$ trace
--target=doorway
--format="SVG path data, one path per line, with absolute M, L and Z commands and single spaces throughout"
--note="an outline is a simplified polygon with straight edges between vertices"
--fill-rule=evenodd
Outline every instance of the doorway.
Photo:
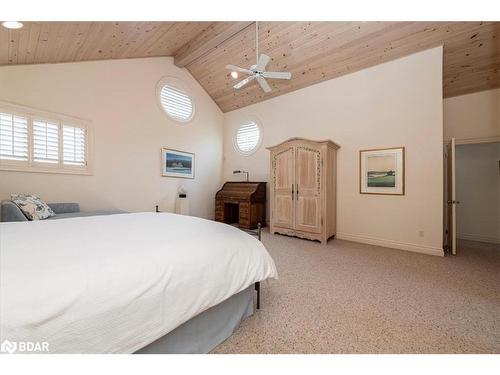
M 483 247 L 487 243 L 491 247 L 500 249 L 500 142 L 462 143 L 452 140 L 445 151 L 446 168 L 445 195 L 445 248 L 449 253 L 454 254 L 460 253 L 461 247 L 470 249 Z

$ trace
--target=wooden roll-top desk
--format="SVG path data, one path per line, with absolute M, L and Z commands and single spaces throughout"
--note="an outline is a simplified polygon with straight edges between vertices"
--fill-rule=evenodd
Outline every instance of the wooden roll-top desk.
M 266 203 L 266 182 L 226 182 L 221 189 L 216 193 L 215 204 L 215 221 L 222 222 L 229 224 L 238 223 L 239 228 L 248 229 L 256 229 L 259 222 L 265 227 L 266 215 L 265 211 Z

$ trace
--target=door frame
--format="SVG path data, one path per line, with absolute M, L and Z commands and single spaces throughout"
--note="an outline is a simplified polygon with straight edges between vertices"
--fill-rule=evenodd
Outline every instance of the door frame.
M 477 144 L 488 143 L 495 143 L 500 142 L 500 136 L 490 136 L 492 137 L 471 138 L 465 138 L 459 139 L 455 138 L 455 145 Z M 450 142 L 446 142 L 447 145 Z
M 456 229 L 457 215 L 456 204 L 460 203 L 456 195 L 456 181 L 453 181 L 455 197 L 450 199 L 449 186 L 450 182 L 448 178 L 448 171 L 449 167 L 448 162 L 449 147 L 452 142 L 454 143 L 454 157 L 456 154 L 456 146 L 461 145 L 492 143 L 500 143 L 500 136 L 489 136 L 491 137 L 471 138 L 464 138 L 460 139 L 452 138 L 448 141 L 444 141 L 444 171 L 443 175 L 444 179 L 443 190 L 444 202 L 443 229 L 443 248 L 451 254 L 456 255 L 457 251 L 456 245 L 457 245 Z M 448 238 L 449 232 L 448 224 L 450 220 L 448 212 L 449 205 L 448 201 L 455 201 L 455 204 L 451 203 L 454 207 L 454 241 L 452 241 Z M 456 176 L 456 159 L 453 164 L 453 175 Z
M 470 138 L 464 138 L 460 139 L 452 138 L 448 141 L 444 141 L 444 171 L 443 176 L 444 180 L 443 193 L 444 198 L 443 203 L 444 203 L 443 228 L 444 228 L 443 235 L 443 248 L 451 253 L 451 254 L 456 255 L 456 246 L 457 242 L 456 233 L 456 223 L 457 219 L 456 212 L 456 206 L 459 202 L 456 196 L 456 185 L 454 180 L 453 183 L 453 189 L 449 188 L 450 182 L 448 176 L 448 170 L 450 167 L 448 161 L 449 155 L 449 146 L 453 141 L 454 147 L 453 146 L 454 156 L 456 155 L 456 146 L 461 145 L 473 144 L 494 143 L 500 142 L 500 136 L 490 136 L 492 137 Z M 454 236 L 452 237 L 453 233 L 450 234 L 449 221 L 453 221 L 448 212 L 450 200 L 456 202 L 450 204 L 454 206 L 454 232 Z M 456 176 L 456 161 L 453 162 L 453 176 Z M 449 198 L 450 194 L 449 190 L 454 190 L 455 197 Z M 453 215 L 453 211 L 449 213 Z

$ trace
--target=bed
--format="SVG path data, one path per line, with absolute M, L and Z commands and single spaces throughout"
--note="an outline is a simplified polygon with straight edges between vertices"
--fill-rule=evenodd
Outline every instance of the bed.
M 56 221 L 44 221 L 0 223 L 0 341 L 8 340 L 12 342 L 48 342 L 50 353 L 94 353 L 207 352 L 230 335 L 242 320 L 253 312 L 253 285 L 269 278 L 277 278 L 276 266 L 262 243 L 250 235 L 231 226 L 199 218 L 165 213 L 134 213 L 64 219 Z

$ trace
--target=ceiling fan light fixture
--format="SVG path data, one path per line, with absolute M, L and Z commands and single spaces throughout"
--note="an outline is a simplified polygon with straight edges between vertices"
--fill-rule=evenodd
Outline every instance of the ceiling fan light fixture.
M 231 76 L 233 79 L 237 79 L 238 77 L 238 72 L 234 71 L 232 71 L 231 74 Z
M 19 29 L 23 27 L 23 25 L 21 22 L 17 21 L 4 21 L 3 23 L 2 21 L 2 26 L 3 26 L 8 29 Z

